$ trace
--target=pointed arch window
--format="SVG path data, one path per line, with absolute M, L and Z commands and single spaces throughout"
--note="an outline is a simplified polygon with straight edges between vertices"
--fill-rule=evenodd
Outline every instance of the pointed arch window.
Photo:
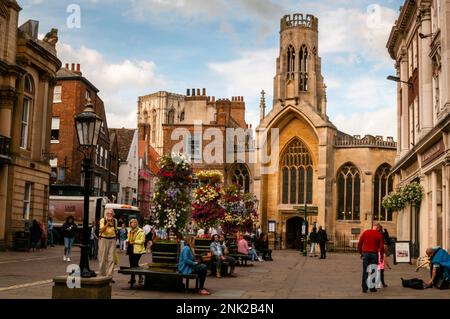
M 293 80 L 295 77 L 295 50 L 293 46 L 291 44 L 288 48 L 287 55 L 287 79 L 289 80 Z
M 303 45 L 300 50 L 299 53 L 299 90 L 302 91 L 307 91 L 308 89 L 308 50 L 306 46 L 307 45 Z
M 313 168 L 311 155 L 308 149 L 300 140 L 296 139 L 289 144 L 281 160 L 282 184 L 281 196 L 283 204 L 312 204 L 313 194 Z
M 360 199 L 361 177 L 359 170 L 352 164 L 348 163 L 343 166 L 340 170 L 337 175 L 338 201 L 338 209 L 337 216 L 338 220 L 360 220 Z
M 248 170 L 245 165 L 241 164 L 240 164 L 232 169 L 232 183 L 235 184 L 239 185 L 244 192 L 245 193 L 249 193 L 250 191 L 250 176 Z
M 373 207 L 374 221 L 392 221 L 392 210 L 386 210 L 382 205 L 383 198 L 388 194 L 393 191 L 393 176 L 389 174 L 391 168 L 388 164 L 384 164 L 378 168 L 374 176 L 374 192 Z
M 152 143 L 155 144 L 156 142 L 156 128 L 157 118 L 157 114 L 156 110 L 153 110 L 152 113 L 152 128 L 151 135 Z
M 176 110 L 173 109 L 169 110 L 167 117 L 167 124 L 174 124 L 175 115 L 175 111 Z

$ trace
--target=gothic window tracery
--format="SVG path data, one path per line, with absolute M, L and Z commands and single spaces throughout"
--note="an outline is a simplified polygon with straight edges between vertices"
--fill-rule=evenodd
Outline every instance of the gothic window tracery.
M 295 77 L 295 50 L 293 46 L 291 44 L 288 48 L 287 55 L 287 79 L 289 80 L 293 80 Z
M 374 198 L 373 202 L 374 204 L 373 211 L 374 217 L 374 221 L 392 221 L 392 210 L 386 211 L 382 204 L 383 198 L 387 195 L 393 191 L 393 178 L 390 174 L 390 170 L 391 168 L 388 164 L 384 164 L 378 168 L 374 176 Z
M 342 166 L 337 175 L 338 203 L 337 220 L 360 220 L 360 199 L 361 177 L 360 173 L 356 166 L 350 163 L 348 163 Z
M 306 46 L 307 45 L 302 45 L 302 46 L 299 53 L 299 90 L 302 91 L 307 91 L 308 89 L 308 50 Z
M 310 153 L 307 147 L 299 140 L 295 139 L 287 148 L 282 158 L 281 162 L 282 182 L 282 193 L 281 195 L 283 204 L 312 204 L 313 192 L 313 165 Z
M 239 185 L 244 193 L 249 193 L 250 191 L 250 176 L 248 170 L 245 165 L 241 164 L 239 164 L 232 169 L 232 183 L 235 184 Z

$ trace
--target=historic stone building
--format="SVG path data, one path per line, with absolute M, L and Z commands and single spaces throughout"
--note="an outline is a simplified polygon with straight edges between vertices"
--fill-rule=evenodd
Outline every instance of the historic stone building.
M 18 28 L 18 16 L 21 9 L 15 0 L 0 0 L 0 244 L 1 248 L 13 246 L 15 231 L 25 231 L 28 222 L 34 219 L 45 223 L 48 215 L 48 205 L 50 170 L 48 158 L 50 138 L 52 94 L 55 81 L 56 71 L 60 68 L 61 64 L 56 55 L 57 30 L 53 29 L 42 40 L 38 39 L 38 21 L 30 20 Z
M 266 115 L 265 103 L 261 103 L 260 123 L 257 129 L 257 149 L 265 148 L 265 143 L 261 138 L 263 129 L 269 132 L 269 136 L 275 137 L 274 129 L 278 130 L 279 141 L 278 148 L 267 148 L 272 162 L 256 165 L 252 177 L 259 190 L 261 220 L 263 229 L 267 229 L 268 221 L 276 222 L 276 230 L 285 247 L 295 247 L 306 204 L 309 225 L 315 222 L 325 228 L 330 235 L 357 234 L 370 227 L 375 222 L 380 221 L 394 237 L 396 233 L 395 216 L 381 206 L 382 197 L 393 189 L 393 179 L 390 172 L 396 153 L 396 144 L 390 136 L 386 141 L 380 136 L 351 136 L 340 131 L 329 121 L 327 114 L 326 88 L 321 71 L 321 62 L 318 38 L 318 19 L 311 15 L 295 14 L 285 16 L 281 19 L 280 42 L 280 53 L 276 63 L 276 73 L 274 79 L 274 97 L 272 110 Z M 267 174 L 262 173 L 270 166 L 274 171 Z
M 329 121 L 327 114 L 326 88 L 321 71 L 318 37 L 318 19 L 310 15 L 295 14 L 281 18 L 280 54 L 276 62 L 276 73 L 274 79 L 274 97 L 272 110 L 266 113 L 266 103 L 263 90 L 260 105 L 260 122 L 254 137 L 249 136 L 239 141 L 226 133 L 229 129 L 246 131 L 249 127 L 245 120 L 245 103 L 243 97 L 217 100 L 207 95 L 205 89 L 188 89 L 186 95 L 158 92 L 138 99 L 138 118 L 140 139 L 147 138 L 160 154 L 169 154 L 179 142 L 179 132 L 185 131 L 185 151 L 193 161 L 194 171 L 217 169 L 223 173 L 226 183 L 239 183 L 245 191 L 255 193 L 258 198 L 262 229 L 267 232 L 269 222 L 275 226 L 276 235 L 286 248 L 297 247 L 306 204 L 309 226 L 314 222 L 325 227 L 330 235 L 344 235 L 357 234 L 370 227 L 375 222 L 382 222 L 392 235 L 396 235 L 395 215 L 381 206 L 382 198 L 393 189 L 394 180 L 390 172 L 396 155 L 396 144 L 391 136 L 385 140 L 380 136 L 351 136 L 340 131 Z M 225 150 L 217 157 L 215 162 L 209 162 L 205 159 L 213 144 Z M 232 143 L 232 160 L 227 159 L 227 146 Z M 269 162 L 263 161 L 261 153 L 265 148 Z M 211 135 L 209 129 L 215 129 L 221 139 Z M 196 123 L 201 122 L 202 126 L 196 130 Z M 236 158 L 238 154 L 244 155 L 243 160 Z
M 399 16 L 391 32 L 387 45 L 391 57 L 396 61 L 398 105 L 397 117 L 398 137 L 397 153 L 393 170 L 398 188 L 418 180 L 426 192 L 419 209 L 409 206 L 397 213 L 398 239 L 412 242 L 414 256 L 423 255 L 427 247 L 438 245 L 446 249 L 450 249 L 450 134 L 450 97 L 449 93 L 450 65 L 448 57 L 450 41 L 450 22 L 448 14 L 450 10 L 450 1 L 432 0 L 407 0 L 401 8 Z

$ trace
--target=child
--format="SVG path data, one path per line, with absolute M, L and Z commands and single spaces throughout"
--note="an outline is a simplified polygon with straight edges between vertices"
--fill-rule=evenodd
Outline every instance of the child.
M 125 222 L 124 224 L 123 222 L 121 229 L 119 231 L 119 236 L 120 250 L 122 251 L 126 251 L 126 246 L 128 234 L 128 233 Z
M 387 255 L 388 247 L 386 244 L 384 247 L 384 257 L 382 263 L 381 260 L 381 255 L 379 251 L 378 256 L 378 262 L 377 283 L 377 289 L 384 287 L 386 288 L 388 286 L 385 284 L 384 277 L 384 272 L 385 266 L 391 269 L 391 268 L 387 260 Z

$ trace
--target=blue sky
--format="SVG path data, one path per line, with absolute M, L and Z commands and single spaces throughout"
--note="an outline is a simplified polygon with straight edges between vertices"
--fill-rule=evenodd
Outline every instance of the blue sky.
M 264 0 L 17 0 L 23 9 L 20 15 L 20 24 L 31 18 L 40 21 L 40 33 L 44 34 L 54 27 L 59 29 L 58 54 L 63 63 L 81 63 L 82 73 L 101 90 L 100 94 L 105 103 L 110 127 L 136 127 L 136 97 L 162 90 L 184 94 L 187 88 L 207 88 L 207 93 L 218 97 L 244 96 L 247 103 L 247 121 L 255 126 L 259 118 L 259 93 L 263 88 L 268 94 L 268 106 L 270 110 L 276 57 L 279 53 L 279 20 L 285 14 L 300 12 L 313 14 L 319 18 L 319 54 L 322 58 L 322 70 L 328 90 L 328 116 L 339 129 L 352 134 L 370 134 L 396 137 L 396 104 L 395 83 L 386 80 L 386 76 L 396 72 L 384 46 L 403 0 L 368 1 L 364 0 L 324 0 L 318 1 Z M 66 11 L 70 4 L 80 5 L 81 13 L 80 28 L 68 28 L 67 20 L 71 13 Z

